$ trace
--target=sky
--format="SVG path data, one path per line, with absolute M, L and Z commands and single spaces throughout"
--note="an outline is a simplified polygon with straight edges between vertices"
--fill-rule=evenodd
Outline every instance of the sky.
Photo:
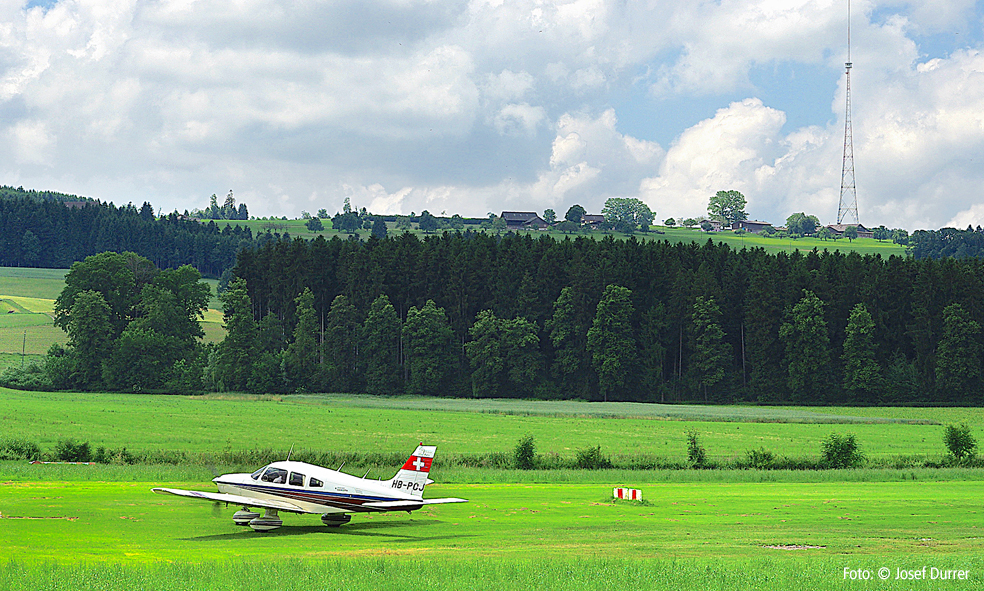
M 791 213 L 804 212 L 826 223 L 836 222 L 843 160 L 848 23 L 851 37 L 851 99 L 858 210 L 862 224 L 912 230 L 984 224 L 984 3 L 962 0 L 854 0 L 848 13 L 848 0 L 337 0 L 0 0 L 0 184 L 81 195 L 121 204 L 149 202 L 164 212 L 206 207 L 212 193 L 222 201 L 229 191 L 256 216 L 299 216 L 302 211 L 339 211 L 345 199 L 376 214 L 443 213 L 477 217 L 506 210 L 565 212 L 576 203 L 597 214 L 608 197 L 636 197 L 646 202 L 660 220 L 704 216 L 710 196 L 723 189 L 743 192 L 750 218 L 781 224 Z

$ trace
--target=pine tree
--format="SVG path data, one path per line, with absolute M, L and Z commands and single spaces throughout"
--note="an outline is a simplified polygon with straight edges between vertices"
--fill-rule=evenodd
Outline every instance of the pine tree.
M 293 342 L 288 346 L 284 360 L 287 379 L 293 389 L 299 391 L 318 389 L 316 382 L 319 362 L 318 329 L 317 314 L 313 307 L 314 297 L 310 289 L 305 288 L 303 292 L 295 298 L 297 322 L 293 334 Z
M 253 362 L 258 354 L 257 337 L 257 329 L 252 310 L 252 306 L 245 279 L 238 278 L 233 280 L 219 298 L 223 305 L 223 319 L 226 336 L 216 347 L 216 360 L 213 377 L 216 387 L 221 390 L 246 391 L 253 371 Z
M 345 295 L 339 295 L 334 298 L 328 314 L 323 344 L 324 358 L 324 372 L 328 388 L 335 392 L 352 392 L 357 390 L 355 366 L 357 361 L 358 323 L 355 308 Z
M 785 359 L 788 370 L 788 382 L 794 402 L 810 404 L 823 403 L 825 399 L 827 382 L 825 378 L 829 363 L 829 339 L 826 320 L 824 318 L 824 304 L 812 291 L 804 290 L 804 295 L 791 310 L 787 311 L 786 320 L 780 328 L 779 335 L 785 346 Z
M 595 318 L 587 334 L 587 351 L 591 354 L 593 366 L 598 373 L 599 385 L 604 401 L 608 400 L 610 394 L 617 394 L 619 390 L 626 386 L 631 370 L 636 362 L 635 341 L 632 332 L 632 316 L 634 312 L 630 299 L 631 291 L 627 288 L 616 285 L 608 285 L 597 307 Z
M 399 351 L 401 328 L 400 322 L 394 308 L 386 295 L 380 295 L 372 303 L 361 330 L 361 340 L 360 359 L 364 367 L 366 390 L 369 394 L 384 395 L 392 395 L 402 391 L 403 385 L 399 362 Z
M 962 401 L 976 391 L 981 375 L 981 346 L 979 341 L 980 325 L 972 319 L 960 304 L 951 304 L 943 310 L 943 329 L 936 356 L 936 377 L 938 390 L 947 401 Z
M 883 384 L 881 368 L 875 359 L 875 324 L 865 305 L 859 302 L 853 308 L 846 327 L 842 358 L 844 365 L 844 389 L 854 395 L 853 403 L 868 403 L 877 402 L 876 397 L 883 391 Z
M 714 299 L 710 298 L 705 300 L 703 296 L 698 296 L 695 300 L 692 317 L 692 331 L 694 343 L 693 354 L 691 358 L 691 370 L 696 377 L 696 381 L 703 391 L 704 401 L 708 400 L 707 390 L 714 387 L 724 379 L 726 366 L 730 356 L 730 347 L 724 341 L 724 333 L 720 325 L 721 312 Z
M 409 374 L 407 385 L 407 393 L 419 395 L 441 395 L 447 392 L 447 381 L 453 373 L 453 357 L 451 351 L 451 345 L 453 334 L 444 309 L 437 306 L 433 300 L 428 300 L 422 308 L 410 307 L 403 328 L 403 333 L 407 343 L 405 349 Z

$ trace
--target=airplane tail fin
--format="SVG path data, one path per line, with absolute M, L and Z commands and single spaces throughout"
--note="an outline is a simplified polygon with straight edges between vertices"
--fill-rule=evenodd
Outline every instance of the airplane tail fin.
M 436 446 L 427 446 L 420 444 L 393 478 L 387 481 L 392 489 L 411 494 L 413 497 L 422 498 L 425 485 L 430 482 L 427 477 L 436 451 Z

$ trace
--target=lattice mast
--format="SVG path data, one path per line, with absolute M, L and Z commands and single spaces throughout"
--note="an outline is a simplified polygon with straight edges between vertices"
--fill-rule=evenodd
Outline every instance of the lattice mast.
M 856 189 L 851 108 L 851 94 L 850 75 L 852 66 L 851 55 L 850 12 L 850 0 L 848 0 L 848 33 L 847 37 L 848 45 L 846 68 L 846 99 L 845 132 L 842 171 L 842 177 L 837 217 L 837 224 L 843 224 L 845 219 L 849 217 L 853 219 L 854 224 L 860 224 L 858 210 Z

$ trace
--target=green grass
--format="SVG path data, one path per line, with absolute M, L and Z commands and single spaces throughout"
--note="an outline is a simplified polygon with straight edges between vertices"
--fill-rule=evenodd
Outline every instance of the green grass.
M 770 253 L 800 251 L 807 252 L 813 249 L 846 252 L 855 251 L 861 254 L 880 254 L 886 258 L 891 255 L 905 256 L 905 247 L 891 242 L 865 238 L 850 241 L 843 239 L 823 241 L 817 238 L 781 239 L 747 233 L 742 235 L 729 231 L 706 233 L 696 228 L 653 226 L 659 232 L 637 233 L 632 235 L 638 240 L 666 240 L 670 242 L 695 242 L 702 244 L 709 240 L 726 243 L 735 249 L 761 247 Z M 309 238 L 321 235 L 328 239 L 336 236 L 346 239 L 350 234 L 332 230 L 330 221 L 325 222 L 327 229 L 319 232 L 312 232 L 305 227 L 306 219 L 286 220 L 255 220 L 228 222 L 234 225 L 238 224 L 250 228 L 255 235 L 270 230 L 277 233 L 289 232 L 291 236 Z M 600 239 L 608 235 L 621 239 L 629 238 L 627 234 L 611 231 L 594 231 L 586 233 L 565 234 L 556 230 L 530 230 L 521 232 L 535 237 L 546 235 L 562 241 L 565 237 L 584 236 Z M 395 223 L 391 222 L 386 224 L 390 235 L 398 235 L 406 231 L 396 229 Z M 429 235 L 415 228 L 408 232 L 422 238 Z M 365 240 L 370 234 L 370 230 L 361 230 L 357 233 Z M 467 225 L 466 227 L 478 232 L 479 226 Z M 222 228 L 225 222 L 218 222 Z
M 27 355 L 22 359 L 21 353 L 8 353 L 0 352 L 0 374 L 9 367 L 20 367 L 30 363 L 33 361 L 39 361 L 43 359 L 43 356 L 39 355 Z
M 0 267 L 0 294 L 15 296 L 48 299 L 53 300 L 57 298 L 64 286 L 64 279 L 67 269 L 49 269 Z
M 926 560 L 920 556 L 892 557 L 802 557 L 781 555 L 773 557 L 738 561 L 709 557 L 698 559 L 617 559 L 607 558 L 543 559 L 532 557 L 517 560 L 452 558 L 437 561 L 425 556 L 396 559 L 382 556 L 304 560 L 290 558 L 274 561 L 245 558 L 216 562 L 93 565 L 9 562 L 0 566 L 0 589 L 60 589 L 84 587 L 105 590 L 157 589 L 194 590 L 336 589 L 377 591 L 404 590 L 409 586 L 429 590 L 481 589 L 486 590 L 529 589 L 565 591 L 627 589 L 647 589 L 681 591 L 721 591 L 744 590 L 773 591 L 846 589 L 859 590 L 959 589 L 980 587 L 983 561 L 976 557 L 941 557 L 932 559 L 933 567 L 969 570 L 969 580 L 956 583 L 948 581 L 921 582 L 886 580 L 856 581 L 844 580 L 844 568 L 865 569 L 875 573 L 884 566 L 893 578 L 896 569 L 920 568 Z
M 39 393 L 0 389 L 0 437 L 30 438 L 47 449 L 63 438 L 89 441 L 93 446 L 126 447 L 133 451 L 164 450 L 198 452 L 212 450 L 296 449 L 348 452 L 370 450 L 381 453 L 404 453 L 419 440 L 435 444 L 447 453 L 474 454 L 493 452 L 510 453 L 520 438 L 529 433 L 535 436 L 537 453 L 573 457 L 577 450 L 600 445 L 605 455 L 650 455 L 676 461 L 686 461 L 686 430 L 696 429 L 711 459 L 728 460 L 762 447 L 784 456 L 819 457 L 821 440 L 833 432 L 854 432 L 864 453 L 874 460 L 906 456 L 940 457 L 944 451 L 941 424 L 882 422 L 829 424 L 822 413 L 793 408 L 787 411 L 800 420 L 816 412 L 817 422 L 763 422 L 748 414 L 748 407 L 732 407 L 738 415 L 732 420 L 668 420 L 659 416 L 639 418 L 637 405 L 609 402 L 601 416 L 626 418 L 601 418 L 582 413 L 582 403 L 554 403 L 552 415 L 434 409 L 446 403 L 440 400 L 330 396 L 212 396 L 194 397 L 99 393 Z M 967 421 L 979 442 L 984 436 L 984 415 L 979 408 L 946 410 L 948 417 Z M 920 420 L 931 421 L 935 411 L 943 416 L 943 409 L 925 409 Z M 416 401 L 423 408 L 408 410 L 404 406 Z M 763 414 L 787 410 L 760 408 Z M 894 409 L 902 415 L 915 409 Z M 516 402 L 519 407 L 536 403 Z
M 41 355 L 46 353 L 52 344 L 57 343 L 63 345 L 67 344 L 67 334 L 62 330 L 54 326 L 53 322 L 49 317 L 39 314 L 26 315 L 22 314 L 12 314 L 0 317 L 0 352 L 20 354 L 24 347 L 27 354 Z
M 980 409 L 819 409 L 727 407 L 695 421 L 701 407 L 661 408 L 647 416 L 638 405 L 493 401 L 489 413 L 474 401 L 334 396 L 257 397 L 237 396 L 178 397 L 92 393 L 32 393 L 0 389 L 0 437 L 28 438 L 49 447 L 63 436 L 132 449 L 182 449 L 194 452 L 289 447 L 407 454 L 418 440 L 440 445 L 427 496 L 463 496 L 470 503 L 430 507 L 413 514 L 359 515 L 337 531 L 322 526 L 317 516 L 284 515 L 285 527 L 264 535 L 232 525 L 234 508 L 151 494 L 154 485 L 212 491 L 208 465 L 31 465 L 26 462 L 0 462 L 0 588 L 395 589 L 411 584 L 428 589 L 856 589 L 968 588 L 984 585 L 984 536 L 979 498 L 984 469 L 777 471 L 733 470 L 493 470 L 444 465 L 440 459 L 456 454 L 511 450 L 521 435 L 534 433 L 539 453 L 564 453 L 598 444 L 608 453 L 685 455 L 685 430 L 696 427 L 711 454 L 745 451 L 767 438 L 779 453 L 819 453 L 818 437 L 833 429 L 854 431 L 868 454 L 940 452 L 942 427 L 926 421 L 966 420 L 978 433 L 984 423 Z M 919 569 L 923 566 L 969 570 L 970 580 L 958 582 L 845 581 L 843 569 Z M 612 502 L 613 486 L 642 488 L 645 503 Z M 370 476 L 389 477 L 394 467 L 376 467 Z M 220 473 L 253 467 L 219 465 Z M 870 422 L 839 424 L 829 422 L 857 419 Z M 874 418 L 922 422 L 870 421 Z
M 786 558 L 841 559 L 847 567 L 874 557 L 909 556 L 914 568 L 928 561 L 958 564 L 984 552 L 978 482 L 666 483 L 641 480 L 562 484 L 435 484 L 428 487 L 428 496 L 456 496 L 469 499 L 467 504 L 428 507 L 409 516 L 403 513 L 355 516 L 351 523 L 335 531 L 324 527 L 315 515 L 284 515 L 284 528 L 263 535 L 235 526 L 230 519 L 236 508 L 151 494 L 152 486 L 211 489 L 209 482 L 9 482 L 0 484 L 0 511 L 3 515 L 0 542 L 7 560 L 60 563 L 129 563 L 234 561 L 246 556 L 253 560 L 356 558 L 370 556 L 398 559 L 521 561 L 535 556 L 538 560 L 722 560 L 728 562 Z M 611 487 L 624 485 L 643 489 L 644 503 L 612 502 Z

